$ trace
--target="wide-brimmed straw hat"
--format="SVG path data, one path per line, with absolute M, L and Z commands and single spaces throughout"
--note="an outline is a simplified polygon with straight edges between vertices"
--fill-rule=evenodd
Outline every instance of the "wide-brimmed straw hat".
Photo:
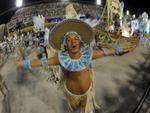
M 63 41 L 63 39 L 66 33 L 71 31 L 75 31 L 76 32 L 80 35 L 83 42 L 88 45 L 92 41 L 94 37 L 94 33 L 92 28 L 90 27 L 91 26 L 81 20 L 75 19 L 68 19 L 66 20 L 65 20 L 59 23 L 54 27 L 50 33 L 49 40 L 49 44 L 55 49 L 59 50 L 61 49 L 61 45 Z

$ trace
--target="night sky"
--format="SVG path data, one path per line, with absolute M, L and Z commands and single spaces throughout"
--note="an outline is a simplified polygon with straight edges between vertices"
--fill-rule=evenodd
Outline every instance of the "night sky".
M 138 15 L 142 13 L 143 12 L 147 12 L 149 15 L 150 17 L 150 6 L 148 2 L 148 0 L 123 0 L 125 4 L 125 10 L 130 10 L 131 14 L 134 14 Z M 0 0 L 0 24 L 5 23 L 8 21 L 9 21 L 10 17 L 15 13 L 13 12 L 17 9 L 13 9 L 11 8 L 15 7 L 15 3 L 14 1 L 16 0 L 5 0 L 5 3 L 4 0 Z M 33 2 L 38 1 L 42 1 L 40 0 L 23 0 L 25 4 L 26 3 L 30 3 L 31 1 Z M 81 1 L 89 1 L 95 3 L 96 0 L 78 0 Z M 13 10 L 11 11 L 10 11 L 2 15 L 3 12 L 8 10 L 11 9 Z M 42 0 L 44 1 L 46 0 Z
M 125 10 L 130 10 L 131 14 L 135 14 L 138 15 L 144 13 L 142 12 L 147 12 L 149 15 L 150 17 L 150 7 L 149 0 L 121 0 L 124 1 L 125 5 Z

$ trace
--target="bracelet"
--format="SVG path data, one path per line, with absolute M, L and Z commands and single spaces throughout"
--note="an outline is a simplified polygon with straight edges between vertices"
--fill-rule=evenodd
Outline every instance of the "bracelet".
M 22 65 L 24 69 L 31 69 L 31 67 L 30 60 L 24 60 L 23 63 L 23 65 Z
M 109 54 L 109 49 L 107 48 L 102 48 L 104 55 L 109 55 L 110 53 Z
M 46 57 L 45 56 L 41 58 L 42 65 L 44 66 L 48 66 Z
M 118 55 L 123 52 L 123 49 L 118 45 L 114 45 L 111 47 L 115 49 L 116 56 L 117 55 Z

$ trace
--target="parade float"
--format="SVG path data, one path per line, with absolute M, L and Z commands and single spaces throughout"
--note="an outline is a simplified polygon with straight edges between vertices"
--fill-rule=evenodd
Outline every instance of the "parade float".
M 94 29 L 96 35 L 95 38 L 96 43 L 99 48 L 106 47 L 108 47 L 115 43 L 118 43 L 124 50 L 124 52 L 128 52 L 134 50 L 139 44 L 139 38 L 138 34 L 134 33 L 133 32 L 131 28 L 128 24 L 124 16 L 123 10 L 124 8 L 124 3 L 119 1 L 120 0 L 107 0 L 106 3 L 106 7 L 105 5 L 104 12 L 106 9 L 106 18 L 105 16 L 106 24 L 105 29 L 102 29 L 98 26 L 97 25 Z M 101 24 L 102 20 L 103 18 L 104 20 L 104 15 L 100 15 L 102 16 L 99 24 Z

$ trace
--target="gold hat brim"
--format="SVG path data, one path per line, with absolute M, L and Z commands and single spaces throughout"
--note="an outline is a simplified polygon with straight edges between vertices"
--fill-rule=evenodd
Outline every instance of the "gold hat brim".
M 91 44 L 90 43 L 92 40 L 94 36 L 94 34 L 93 29 L 90 27 L 91 26 L 81 20 L 75 19 L 68 19 L 66 20 L 65 20 L 59 23 L 51 30 L 49 38 L 49 44 L 55 49 L 59 50 L 61 49 L 61 45 L 63 38 L 67 32 L 71 31 L 75 31 L 76 32 L 80 35 L 83 42 L 87 44 Z

